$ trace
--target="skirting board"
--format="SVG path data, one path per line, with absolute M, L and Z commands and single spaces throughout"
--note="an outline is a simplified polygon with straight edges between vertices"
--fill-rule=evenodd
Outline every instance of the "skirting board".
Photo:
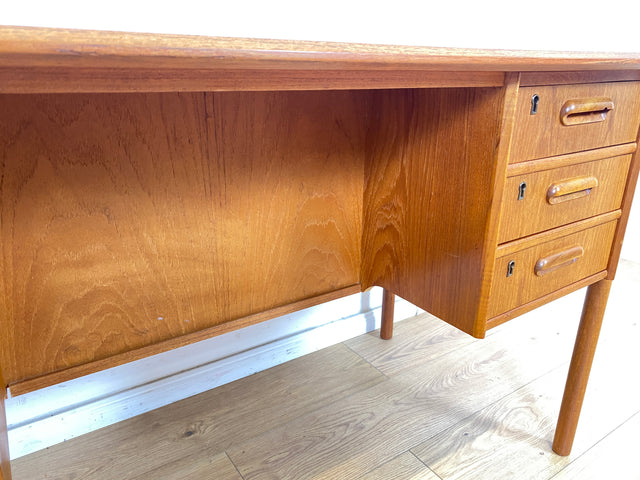
M 375 288 L 364 293 L 346 297 L 177 349 L 6 400 L 11 460 L 39 450 L 197 394 L 379 328 L 381 307 L 381 289 Z M 413 316 L 421 312 L 416 306 L 397 298 L 395 309 L 395 321 Z

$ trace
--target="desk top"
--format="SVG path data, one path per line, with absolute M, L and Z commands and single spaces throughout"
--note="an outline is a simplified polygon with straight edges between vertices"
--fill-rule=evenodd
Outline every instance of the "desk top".
M 1 93 L 16 93 L 102 91 L 170 91 L 381 88 L 456 86 L 502 86 L 504 72 L 516 71 L 555 72 L 584 70 L 625 72 L 620 80 L 640 79 L 640 53 L 555 52 L 550 51 L 498 50 L 383 45 L 232 38 L 21 27 L 0 27 L 0 67 Z
M 640 53 L 621 53 L 475 49 L 303 41 L 213 37 L 186 35 L 117 32 L 5 26 L 0 28 L 0 61 L 3 66 L 54 66 L 120 68 L 223 68 L 246 69 L 337 69 L 378 70 L 509 71 L 550 71 L 567 70 L 640 69 Z

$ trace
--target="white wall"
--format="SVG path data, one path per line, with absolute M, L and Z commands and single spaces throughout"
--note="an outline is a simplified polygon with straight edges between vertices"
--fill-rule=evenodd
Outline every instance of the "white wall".
M 84 0 L 4 1 L 0 12 L 0 24 L 207 35 L 417 45 L 454 47 L 638 52 L 637 20 L 640 7 L 635 0 L 538 0 L 534 2 L 507 0 L 479 1 L 442 0 L 434 1 L 400 0 L 327 0 L 311 2 L 296 0 L 236 0 L 212 1 L 192 0 L 150 1 L 112 0 L 108 2 L 91 2 Z

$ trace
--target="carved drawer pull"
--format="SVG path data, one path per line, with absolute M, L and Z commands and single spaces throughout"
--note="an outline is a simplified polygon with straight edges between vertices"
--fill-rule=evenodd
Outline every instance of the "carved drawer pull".
M 592 189 L 598 186 L 598 181 L 596 177 L 590 176 L 586 177 L 578 177 L 561 181 L 553 184 L 547 190 L 547 202 L 552 205 L 579 198 L 587 196 L 590 194 Z
M 537 276 L 542 276 L 569 265 L 575 263 L 578 259 L 584 255 L 584 250 L 582 246 L 575 246 L 563 251 L 548 256 L 537 261 L 535 265 L 534 271 Z
M 602 97 L 579 99 L 566 101 L 561 109 L 560 116 L 562 124 L 567 126 L 601 122 L 605 120 L 609 111 L 614 109 L 614 103 L 610 98 Z

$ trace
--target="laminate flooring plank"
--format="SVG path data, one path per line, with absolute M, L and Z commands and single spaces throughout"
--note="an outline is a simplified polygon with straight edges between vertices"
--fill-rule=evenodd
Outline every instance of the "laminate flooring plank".
M 499 333 L 482 342 L 474 342 L 465 347 L 392 377 L 386 381 L 303 416 L 271 431 L 230 448 L 227 453 L 246 480 L 284 479 L 356 479 L 376 465 L 380 465 L 462 420 L 557 367 L 559 358 L 551 353 L 557 348 L 568 361 L 567 341 L 553 329 L 541 336 L 539 328 L 535 336 L 526 330 L 519 335 L 517 345 L 513 345 L 514 336 L 507 336 L 501 344 Z
M 473 337 L 427 313 L 423 313 L 407 321 L 398 322 L 394 326 L 394 334 L 392 338 L 382 342 L 379 336 L 379 330 L 355 337 L 344 342 L 347 346 L 360 355 L 385 374 L 391 376 L 399 373 L 408 368 L 413 368 L 417 365 L 429 362 L 458 348 L 466 346 L 477 341 Z
M 554 455 L 550 447 L 566 372 L 562 368 L 557 370 L 474 414 L 448 429 L 443 431 L 411 450 L 420 459 L 443 480 L 468 480 L 547 479 L 570 462 L 570 458 Z
M 210 454 L 220 453 L 235 443 L 244 441 L 334 401 L 386 380 L 384 376 L 341 343 L 303 357 L 209 391 L 18 459 L 12 462 L 15 480 L 60 479 L 122 480 L 140 475 L 153 466 L 160 466 L 206 448 Z
M 564 365 L 467 418 L 414 448 L 411 451 L 444 480 L 547 479 L 557 473 L 640 410 L 640 385 L 635 381 L 629 381 L 640 364 L 640 326 L 633 311 L 624 316 L 614 308 L 606 314 L 602 340 L 597 351 L 571 457 L 561 457 L 550 451 L 568 365 Z M 610 463 L 605 457 L 600 459 L 602 469 Z M 629 472 L 622 476 L 606 476 L 606 478 L 628 478 Z M 629 441 L 636 444 L 635 439 Z
M 473 338 L 450 325 L 427 313 L 422 314 L 408 321 L 399 322 L 394 326 L 395 334 L 391 339 L 381 342 L 378 331 L 356 337 L 345 342 L 347 346 L 367 360 L 380 371 L 389 376 L 396 375 L 408 369 L 412 369 L 429 364 L 441 355 L 449 355 L 474 343 L 512 342 L 514 348 L 518 348 L 522 335 L 531 335 L 540 338 L 540 348 L 544 348 L 543 337 L 554 343 L 553 353 L 558 355 L 559 364 L 569 359 L 579 318 L 585 291 L 581 290 L 531 312 L 489 331 L 486 338 L 481 340 Z M 505 340 L 509 335 L 512 340 Z M 497 335 L 496 341 L 491 339 Z M 562 340 L 561 346 L 557 340 Z
M 203 480 L 207 479 L 218 480 L 242 480 L 242 478 L 226 454 L 222 453 L 211 456 L 205 451 L 197 451 L 197 452 L 162 466 L 153 469 L 138 476 L 133 480 Z
M 638 413 L 578 458 L 552 478 L 552 480 L 594 480 L 611 479 L 640 480 L 640 468 L 638 464 L 638 443 L 637 434 L 640 429 L 640 413 Z
M 358 480 L 440 480 L 435 474 L 410 452 L 406 452 L 402 454 L 359 478 Z

